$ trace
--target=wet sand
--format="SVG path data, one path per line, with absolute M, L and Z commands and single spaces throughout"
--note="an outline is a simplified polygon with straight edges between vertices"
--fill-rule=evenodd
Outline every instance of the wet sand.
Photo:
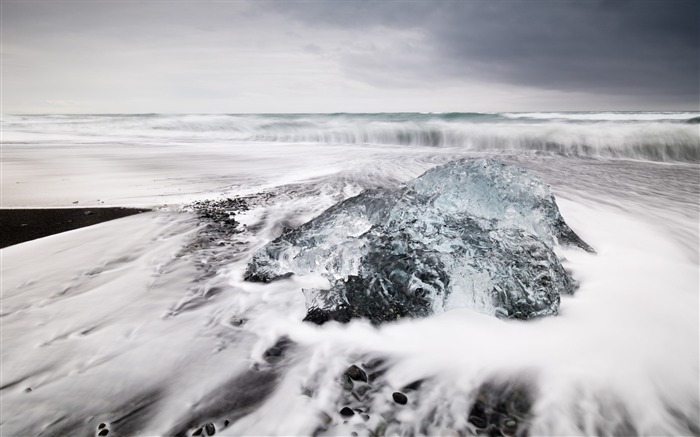
M 70 208 L 42 209 L 37 208 L 27 209 L 0 209 L 0 248 L 43 237 L 91 225 L 148 211 L 148 209 L 140 208 L 108 207 L 98 207 L 96 208 Z

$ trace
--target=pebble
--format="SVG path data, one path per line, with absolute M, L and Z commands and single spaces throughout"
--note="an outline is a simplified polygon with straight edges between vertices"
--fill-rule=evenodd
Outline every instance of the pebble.
M 271 347 L 266 351 L 266 355 L 274 357 L 278 357 L 282 355 L 282 351 L 280 348 L 276 347 Z
M 516 427 L 517 425 L 517 424 L 516 420 L 512 419 L 509 419 L 504 422 L 505 427 L 512 429 Z
M 353 389 L 353 383 L 349 376 L 345 375 L 343 375 L 342 382 L 343 388 L 348 391 Z
M 368 382 L 368 378 L 366 372 L 356 365 L 352 365 L 346 370 L 346 375 L 353 380 L 356 381 Z
M 214 435 L 216 431 L 215 427 L 213 423 L 207 423 L 204 428 L 208 436 L 212 436 Z
M 353 416 L 355 413 L 352 409 L 348 407 L 344 407 L 344 408 L 340 410 L 340 412 L 341 416 L 348 417 Z
M 399 404 L 403 405 L 407 404 L 408 399 L 406 395 L 402 393 L 398 392 L 394 392 L 392 395 L 394 401 Z
M 476 427 L 480 429 L 485 429 L 488 425 L 488 424 L 485 418 L 479 416 L 473 415 L 469 417 L 468 422 L 472 424 Z
M 109 430 L 105 428 L 98 433 L 98 437 L 99 436 L 103 437 L 108 435 L 109 434 Z
M 193 436 L 198 436 L 202 435 L 203 431 L 203 428 L 198 428 L 198 429 L 194 431 Z
M 102 429 L 106 427 L 106 424 L 105 423 L 101 423 L 98 425 L 98 429 Z
M 359 396 L 363 396 L 370 390 L 370 386 L 364 385 L 357 388 L 356 391 Z

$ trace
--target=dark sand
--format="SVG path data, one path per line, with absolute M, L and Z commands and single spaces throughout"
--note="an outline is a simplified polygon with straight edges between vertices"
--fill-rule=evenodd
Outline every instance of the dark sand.
M 113 207 L 99 207 L 95 208 L 71 208 L 49 209 L 0 209 L 0 248 L 58 233 L 67 231 L 147 211 L 148 209 Z

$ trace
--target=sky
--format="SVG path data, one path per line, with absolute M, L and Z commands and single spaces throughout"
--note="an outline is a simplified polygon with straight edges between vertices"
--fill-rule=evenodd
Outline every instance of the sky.
M 323 112 L 414 112 L 657 110 L 700 110 L 700 0 L 610 0 L 360 1 L 100 1 L 13 1 L 1 0 L 2 113 L 256 113 Z

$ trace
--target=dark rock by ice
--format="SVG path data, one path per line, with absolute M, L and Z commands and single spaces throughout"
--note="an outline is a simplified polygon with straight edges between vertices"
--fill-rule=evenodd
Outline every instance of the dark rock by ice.
M 408 400 L 407 396 L 404 394 L 400 392 L 394 392 L 392 395 L 393 400 L 397 403 L 403 405 L 407 404 Z
M 340 412 L 341 416 L 345 417 L 349 417 L 354 415 L 355 413 L 352 409 L 348 407 L 345 407 L 340 410 Z
M 357 381 L 368 382 L 368 378 L 366 373 L 361 368 L 356 365 L 351 365 L 347 370 L 345 374 L 352 380 Z
M 555 251 L 561 245 L 573 245 L 592 252 L 592 248 L 579 238 L 564 221 L 548 186 L 525 170 L 490 159 L 459 160 L 433 169 L 398 190 L 369 190 L 334 206 L 304 225 L 288 231 L 255 254 L 247 269 L 246 280 L 267 282 L 295 275 L 321 275 L 329 281 L 329 288 L 324 290 L 305 290 L 309 301 L 308 320 L 320 323 L 330 320 L 346 321 L 354 317 L 368 318 L 375 324 L 407 317 L 421 317 L 458 307 L 466 307 L 501 317 L 524 319 L 557 313 L 561 293 L 573 293 L 576 284 L 564 269 Z

